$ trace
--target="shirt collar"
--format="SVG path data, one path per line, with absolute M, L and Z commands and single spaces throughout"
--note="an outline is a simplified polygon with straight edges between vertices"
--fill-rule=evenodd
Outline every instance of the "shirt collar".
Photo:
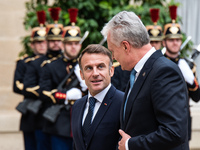
M 96 100 L 100 102 L 101 104 L 104 98 L 111 86 L 111 82 L 106 88 L 99 93 L 94 96 L 95 99 L 96 97 Z M 89 102 L 89 98 L 93 96 L 89 93 L 91 92 L 88 92 L 88 100 Z
M 142 58 L 135 66 L 134 69 L 135 69 L 137 73 L 139 73 L 148 59 L 156 50 L 153 46 Z

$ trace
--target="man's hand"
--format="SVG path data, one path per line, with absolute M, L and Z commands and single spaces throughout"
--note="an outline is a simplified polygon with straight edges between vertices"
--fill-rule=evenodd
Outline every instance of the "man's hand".
M 118 143 L 119 146 L 118 147 L 119 150 L 126 150 L 125 145 L 126 141 L 130 138 L 131 138 L 131 136 L 127 134 L 122 130 L 120 128 L 119 133 L 120 134 L 122 138 L 121 139 Z

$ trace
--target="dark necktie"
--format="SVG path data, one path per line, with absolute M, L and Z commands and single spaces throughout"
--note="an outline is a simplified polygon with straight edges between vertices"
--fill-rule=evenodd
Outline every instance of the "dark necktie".
M 88 112 L 86 117 L 82 128 L 83 130 L 83 135 L 85 138 L 88 134 L 90 130 L 92 119 L 94 109 L 96 101 L 97 100 L 93 97 L 90 97 L 89 100 L 89 107 Z
M 134 68 L 131 72 L 130 77 L 130 89 L 131 91 L 135 80 L 135 77 L 136 73 L 137 73 L 135 69 Z M 128 99 L 130 93 L 128 93 L 127 96 L 124 106 L 124 110 L 123 119 L 125 119 L 125 112 Z

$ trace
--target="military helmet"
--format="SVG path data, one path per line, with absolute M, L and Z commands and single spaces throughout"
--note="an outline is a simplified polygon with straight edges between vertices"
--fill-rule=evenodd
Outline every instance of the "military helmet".
M 64 27 L 63 32 L 63 40 L 64 42 L 73 41 L 80 41 L 81 39 L 81 31 L 79 27 L 77 26 L 75 26 L 77 16 L 78 12 L 78 9 L 76 8 L 72 8 L 68 9 L 68 11 L 69 13 L 71 26 L 68 26 Z
M 44 26 L 46 19 L 45 11 L 41 10 L 43 11 L 38 11 L 37 14 L 38 23 L 40 24 L 40 27 L 34 27 L 32 30 L 32 32 L 30 40 L 32 42 L 38 41 L 42 41 L 46 40 L 46 28 Z
M 62 8 L 57 7 L 55 8 L 49 8 L 49 10 L 51 17 L 54 21 L 54 24 L 50 24 L 46 26 L 47 30 L 47 34 L 46 39 L 49 40 L 62 40 L 63 26 L 62 24 L 58 24 L 59 14 L 59 13 L 61 9 Z
M 177 6 L 173 5 L 171 6 L 169 6 L 170 16 L 172 20 L 172 23 L 169 23 L 164 26 L 164 30 L 163 35 L 164 33 L 164 39 L 182 38 L 181 39 L 183 38 L 180 28 L 180 26 L 177 22 L 176 24 L 175 22 L 177 15 Z
M 163 37 L 162 32 L 162 27 L 158 25 L 157 26 L 157 22 L 159 18 L 159 9 L 153 8 L 151 10 L 150 8 L 150 13 L 151 19 L 154 24 L 155 25 L 147 25 L 146 28 L 150 38 L 150 41 L 162 41 Z

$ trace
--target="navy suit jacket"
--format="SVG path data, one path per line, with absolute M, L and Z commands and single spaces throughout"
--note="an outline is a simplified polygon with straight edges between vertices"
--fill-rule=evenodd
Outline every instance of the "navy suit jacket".
M 121 110 L 120 116 L 121 128 L 128 134 L 132 137 L 128 142 L 129 150 L 189 150 L 187 135 L 188 117 L 188 103 L 187 88 L 183 77 L 177 65 L 163 56 L 160 49 L 152 54 L 144 65 L 137 79 L 134 84 L 133 88 L 129 96 L 126 108 L 125 115 L 125 119 L 123 122 L 123 112 Z M 124 100 L 125 101 L 129 87 L 127 87 Z M 123 110 L 124 103 L 123 101 L 122 110 Z
M 104 99 L 92 123 L 91 129 L 88 137 L 86 140 L 88 144 L 85 146 L 83 139 L 82 132 L 82 119 L 86 104 L 88 96 L 84 96 L 84 97 L 76 101 L 72 108 L 72 129 L 74 144 L 74 149 L 79 150 L 115 150 L 117 146 L 120 135 L 119 135 L 118 131 L 120 127 L 120 110 L 123 99 L 124 93 L 118 90 L 113 86 L 111 86 Z

